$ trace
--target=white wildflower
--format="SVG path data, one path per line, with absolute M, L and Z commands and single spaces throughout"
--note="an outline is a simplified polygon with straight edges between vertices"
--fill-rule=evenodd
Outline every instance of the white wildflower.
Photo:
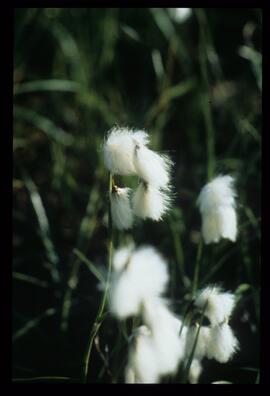
M 199 195 L 197 202 L 199 206 L 202 217 L 202 232 L 205 243 L 208 244 L 212 242 L 216 243 L 222 238 L 228 239 L 234 242 L 236 240 L 237 232 L 237 221 L 235 207 L 235 198 L 236 194 L 233 187 L 234 179 L 230 176 L 219 176 L 204 186 Z
M 189 374 L 189 380 L 190 384 L 197 384 L 202 371 L 202 365 L 200 360 L 198 359 L 193 359 L 192 363 L 190 367 Z
M 210 339 L 210 328 L 206 326 L 201 326 L 194 353 L 194 358 L 199 360 L 203 358 L 206 354 Z M 186 337 L 185 354 L 187 358 L 188 359 L 192 352 L 196 339 L 198 328 L 197 326 L 192 326 L 187 330 Z
M 156 358 L 158 362 L 160 376 L 175 373 L 181 360 L 184 356 L 185 349 L 183 339 L 179 334 L 182 323 L 168 308 L 161 299 L 149 299 L 144 305 L 143 315 L 145 322 L 151 330 L 154 344 L 156 349 Z
M 149 138 L 147 133 L 143 131 L 133 131 L 132 129 L 115 127 L 108 132 L 108 136 L 105 142 L 103 147 L 104 161 L 107 168 L 112 174 L 126 175 L 135 174 L 136 172 L 134 165 L 134 160 L 135 150 L 137 146 L 145 145 L 149 142 Z
M 202 310 L 204 307 L 207 300 L 207 305 L 204 313 L 208 318 L 212 326 L 213 326 L 229 319 L 231 315 L 233 309 L 235 305 L 235 298 L 233 294 L 228 292 L 222 292 L 221 288 L 214 286 L 209 286 L 199 292 L 197 297 L 195 301 L 195 305 Z
M 170 172 L 172 161 L 165 155 L 159 154 L 149 149 L 142 144 L 138 144 L 136 147 L 134 159 L 134 165 L 136 169 L 138 175 L 147 183 L 158 188 L 165 188 L 168 186 L 170 179 Z
M 169 8 L 169 11 L 171 16 L 176 22 L 181 23 L 185 22 L 190 16 L 191 16 L 192 12 L 191 8 Z
M 157 188 L 149 184 L 143 182 L 139 184 L 139 185 L 133 196 L 132 201 L 133 210 L 135 215 L 143 219 L 149 218 L 156 221 L 159 221 L 169 208 L 170 202 L 169 191 L 164 192 Z
M 134 383 L 158 383 L 160 377 L 157 357 L 156 350 L 153 340 L 147 329 L 146 330 L 144 325 L 139 328 L 139 333 L 136 337 L 135 341 L 135 345 L 131 349 L 129 355 L 129 359 L 128 366 L 126 372 L 126 382 L 134 381 Z
M 134 249 L 134 245 L 133 244 L 129 244 L 128 246 L 123 247 L 116 250 L 113 256 L 112 264 L 113 268 L 115 271 L 119 271 L 123 270 L 126 265 L 127 265 L 132 253 Z
M 239 349 L 239 345 L 238 341 L 234 335 L 232 330 L 227 323 L 223 323 L 223 324 L 215 326 L 211 329 L 211 342 L 209 343 L 209 347 L 207 351 L 207 356 L 209 359 L 213 358 L 221 363 L 225 363 L 232 358 L 235 352 Z
M 111 207 L 111 212 L 113 224 L 117 229 L 121 230 L 130 229 L 133 224 L 133 213 L 131 208 L 130 203 L 129 197 L 131 189 L 129 188 L 121 188 L 114 186 L 112 191 L 110 195 Z
M 124 318 L 139 313 L 142 304 L 149 299 L 161 295 L 164 291 L 168 281 L 168 275 L 166 263 L 164 260 L 152 246 L 145 246 L 134 251 L 129 255 L 128 251 L 116 252 L 114 262 L 117 262 L 118 267 L 122 268 L 122 272 L 116 271 L 113 275 L 113 279 L 110 290 L 110 306 L 113 313 L 120 318 Z M 127 256 L 126 265 L 122 263 Z

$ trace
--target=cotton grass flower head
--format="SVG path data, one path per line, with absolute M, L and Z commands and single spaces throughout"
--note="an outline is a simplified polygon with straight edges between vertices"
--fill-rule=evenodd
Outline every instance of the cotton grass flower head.
M 181 360 L 183 359 L 185 350 L 184 343 L 184 338 L 179 336 L 179 334 L 182 323 L 169 309 L 165 301 L 159 298 L 145 301 L 143 313 L 144 321 L 151 330 L 153 339 L 155 346 L 159 370 L 161 376 L 175 373 Z
M 157 358 L 156 349 L 150 332 L 146 326 L 141 326 L 138 331 L 134 344 L 129 353 L 129 360 L 128 365 L 126 369 L 126 383 L 158 383 L 160 375 Z
M 109 171 L 113 174 L 123 175 L 127 175 L 136 174 L 136 170 L 134 166 L 134 162 L 135 148 L 138 146 L 143 146 L 149 142 L 149 137 L 147 133 L 143 131 L 137 131 L 127 128 L 113 127 L 108 133 L 107 139 L 104 143 L 103 148 L 103 152 L 105 165 Z
M 235 305 L 235 297 L 232 293 L 228 292 L 223 292 L 221 288 L 217 286 L 209 286 L 198 292 L 195 302 L 195 306 L 202 310 L 207 302 L 207 305 L 204 313 L 209 320 L 212 326 L 214 326 L 225 321 L 229 319 Z
M 215 326 L 211 329 L 211 342 L 209 343 L 209 347 L 207 353 L 207 357 L 210 359 L 214 359 L 221 363 L 225 363 L 231 359 L 235 353 L 239 349 L 239 345 L 238 341 L 234 335 L 232 329 L 227 323 L 223 323 L 223 324 Z
M 202 217 L 202 232 L 205 243 L 208 244 L 213 242 L 216 243 L 222 238 L 228 239 L 234 242 L 236 240 L 237 232 L 237 221 L 235 207 L 236 206 L 235 201 L 236 194 L 233 185 L 235 180 L 230 176 L 224 176 L 220 175 L 214 179 L 203 187 L 197 200 L 197 205 L 199 206 Z
M 207 353 L 207 349 L 209 345 L 211 335 L 209 326 L 201 326 L 200 329 L 193 357 L 200 360 L 204 357 L 205 357 Z M 198 326 L 194 325 L 187 330 L 186 337 L 185 354 L 187 358 L 188 359 L 192 352 L 196 338 L 198 330 Z
M 169 194 L 169 190 L 163 191 L 154 186 L 144 182 L 141 182 L 137 188 L 132 198 L 132 205 L 134 213 L 137 217 L 144 219 L 149 218 L 155 221 L 161 220 L 163 216 L 168 210 L 170 206 L 171 199 Z
M 147 183 L 157 188 L 165 188 L 169 185 L 170 179 L 170 174 L 172 163 L 168 156 L 154 152 L 154 151 L 139 143 L 136 147 L 134 159 L 134 164 L 138 175 Z
M 193 359 L 192 363 L 190 367 L 189 374 L 188 376 L 190 384 L 197 384 L 199 380 L 200 374 L 201 376 L 202 368 L 203 368 L 200 360 L 198 359 Z
M 131 210 L 130 202 L 129 198 L 131 190 L 130 188 L 121 188 L 114 186 L 112 191 L 110 195 L 111 209 L 112 218 L 113 224 L 117 229 L 122 230 L 130 229 L 132 227 L 134 218 L 132 208 Z
M 169 12 L 172 18 L 173 19 L 178 23 L 182 23 L 186 21 L 192 14 L 192 12 L 191 8 L 169 8 Z
M 113 268 L 118 268 L 113 273 L 112 281 L 110 289 L 109 300 L 111 312 L 120 319 L 123 319 L 139 313 L 144 302 L 154 297 L 160 296 L 165 290 L 168 280 L 167 264 L 158 252 L 152 246 L 145 246 L 135 250 L 132 249 L 116 251 L 113 260 Z M 124 259 L 128 260 L 124 265 Z

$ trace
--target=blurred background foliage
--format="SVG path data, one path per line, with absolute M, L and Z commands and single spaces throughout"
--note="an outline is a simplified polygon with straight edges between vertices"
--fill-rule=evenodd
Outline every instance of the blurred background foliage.
M 137 244 L 151 243 L 168 258 L 171 275 L 169 296 L 173 298 L 175 312 L 182 314 L 190 294 L 200 232 L 201 220 L 195 203 L 198 193 L 209 177 L 222 173 L 232 174 L 237 180 L 239 236 L 235 244 L 225 241 L 217 245 L 204 247 L 199 280 L 199 288 L 215 281 L 238 294 L 238 303 L 232 319 L 232 326 L 240 342 L 241 350 L 230 363 L 223 365 L 210 361 L 205 362 L 201 382 L 227 380 L 236 383 L 254 383 L 258 378 L 259 354 L 260 239 L 261 83 L 261 9 L 204 9 L 90 8 L 19 8 L 15 10 L 14 43 L 14 164 L 13 187 L 14 194 L 13 331 L 13 371 L 17 382 L 24 379 L 44 377 L 41 381 L 78 382 L 81 374 L 83 356 L 100 300 L 107 259 L 107 173 L 103 165 L 101 146 L 107 131 L 115 124 L 148 130 L 151 136 L 152 148 L 168 152 L 175 162 L 173 178 L 174 192 L 174 207 L 161 224 L 148 221 L 138 224 L 128 233 L 117 233 L 115 240 L 117 245 L 133 239 Z M 88 382 L 121 382 L 127 355 L 127 344 L 116 320 L 106 315 L 95 340 L 90 359 Z M 118 179 L 120 185 L 136 186 L 137 181 L 132 178 Z

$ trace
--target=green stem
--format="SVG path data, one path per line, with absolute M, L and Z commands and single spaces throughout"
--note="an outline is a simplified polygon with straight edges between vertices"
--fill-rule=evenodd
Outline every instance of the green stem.
M 189 372 L 194 356 L 199 336 L 200 330 L 201 329 L 205 311 L 207 307 L 208 301 L 206 301 L 203 308 L 199 323 L 198 324 L 198 328 L 196 334 L 195 340 L 190 354 L 186 365 L 184 371 L 183 383 L 187 383 Z
M 86 350 L 84 356 L 83 360 L 82 377 L 82 382 L 87 383 L 88 374 L 90 357 L 92 349 L 94 339 L 103 321 L 104 317 L 103 313 L 104 311 L 108 293 L 112 265 L 113 245 L 113 232 L 111 212 L 110 196 L 112 190 L 113 182 L 113 178 L 111 174 L 109 174 L 109 198 L 108 203 L 109 201 L 108 208 L 108 232 L 109 236 L 108 247 L 108 271 L 106 283 L 104 292 L 98 311 L 96 318 L 90 333 L 88 342 Z
M 192 293 L 193 297 L 194 297 L 198 287 L 199 278 L 200 266 L 202 253 L 203 243 L 202 237 L 200 237 L 200 239 L 197 252 L 195 267 L 194 274 L 193 282 Z

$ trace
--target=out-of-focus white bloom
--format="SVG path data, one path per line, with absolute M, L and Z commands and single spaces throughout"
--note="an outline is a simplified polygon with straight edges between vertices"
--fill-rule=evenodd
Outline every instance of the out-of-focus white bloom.
M 193 359 L 192 363 L 190 367 L 189 374 L 189 382 L 192 384 L 197 384 L 202 371 L 202 365 L 200 360 L 198 359 Z
M 135 150 L 137 146 L 143 146 L 149 142 L 149 137 L 147 133 L 143 131 L 134 131 L 128 128 L 124 128 L 114 127 L 108 133 L 107 139 L 104 144 L 103 148 L 104 160 L 105 164 L 109 171 L 113 174 L 128 175 L 136 173 L 134 165 L 134 160 Z
M 158 383 L 160 375 L 159 370 L 156 349 L 151 335 L 145 326 L 141 326 L 139 329 L 139 334 L 136 336 L 134 348 L 133 346 L 129 354 L 129 359 L 128 366 L 126 372 L 126 382 L 134 381 L 134 383 Z
M 204 313 L 208 318 L 212 326 L 222 323 L 224 321 L 228 320 L 231 315 L 233 309 L 235 305 L 235 298 L 233 294 L 228 292 L 222 292 L 220 287 L 216 286 L 209 286 L 199 292 L 197 298 L 196 296 L 195 304 L 201 311 L 204 307 L 207 300 L 207 305 Z
M 131 190 L 130 188 L 120 188 L 115 186 L 110 196 L 111 206 L 111 211 L 113 224 L 117 229 L 121 230 L 130 229 L 133 224 L 133 212 L 131 208 L 130 203 L 129 197 Z
M 113 274 L 113 278 L 110 290 L 110 299 L 109 299 L 111 311 L 119 318 L 125 318 L 131 315 L 136 315 L 140 310 L 143 303 L 149 299 L 161 295 L 164 291 L 168 281 L 168 275 L 166 263 L 154 248 L 150 246 L 145 246 L 134 251 L 130 254 L 124 250 L 115 253 L 116 258 L 112 262 L 119 264 L 115 266 L 121 268 L 125 267 L 121 272 L 117 271 Z M 126 257 L 129 262 L 123 264 Z
M 120 271 L 124 269 L 128 262 L 134 249 L 133 243 L 129 245 L 116 250 L 113 256 L 112 265 L 114 270 L 116 271 Z
M 143 315 L 145 322 L 151 330 L 153 341 L 155 346 L 160 376 L 175 373 L 181 360 L 184 356 L 185 349 L 183 339 L 184 338 L 179 336 L 180 329 L 182 324 L 180 320 L 176 318 L 174 314 L 172 313 L 161 299 L 150 299 L 144 303 Z
M 147 183 L 158 188 L 165 188 L 168 186 L 170 179 L 170 172 L 172 161 L 165 155 L 159 154 L 149 149 L 142 144 L 138 144 L 136 147 L 134 159 L 134 164 L 138 175 Z
M 209 344 L 211 335 L 210 332 L 210 328 L 206 326 L 201 326 L 194 354 L 194 358 L 197 359 L 201 360 L 205 355 L 206 357 L 206 352 Z M 196 326 L 192 326 L 187 330 L 186 337 L 185 354 L 187 358 L 188 359 L 193 349 L 196 338 L 198 327 Z
M 213 358 L 221 363 L 225 363 L 232 358 L 234 354 L 239 348 L 239 344 L 230 327 L 227 323 L 223 323 L 223 324 L 215 326 L 211 329 L 211 340 L 209 344 L 209 347 L 207 351 L 207 356 L 209 359 Z
M 205 243 L 208 244 L 213 242 L 216 243 L 222 238 L 228 239 L 234 242 L 236 240 L 237 228 L 237 222 L 235 209 L 232 207 L 221 207 L 213 211 L 203 214 L 202 234 L 204 238 Z
M 237 221 L 235 207 L 235 198 L 236 194 L 233 187 L 234 179 L 230 176 L 219 176 L 204 186 L 200 193 L 197 201 L 202 217 L 202 232 L 204 240 L 206 244 L 219 242 L 220 238 L 225 238 L 235 242 L 237 234 Z
M 176 22 L 180 23 L 184 22 L 191 16 L 192 12 L 191 8 L 169 8 L 169 11 L 171 16 Z
M 139 184 L 139 185 L 133 196 L 132 200 L 133 210 L 135 215 L 143 219 L 149 218 L 156 221 L 159 221 L 169 208 L 170 202 L 169 191 L 164 192 L 157 188 L 149 184 L 143 182 Z

